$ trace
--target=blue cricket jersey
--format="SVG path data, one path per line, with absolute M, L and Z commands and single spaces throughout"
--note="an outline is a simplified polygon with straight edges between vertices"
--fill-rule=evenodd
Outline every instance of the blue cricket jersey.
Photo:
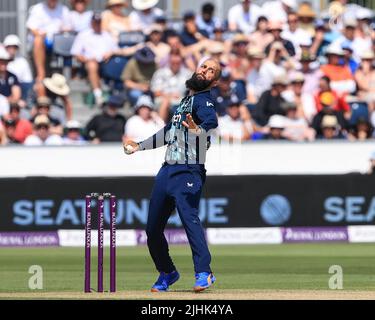
M 164 128 L 151 137 L 139 143 L 140 150 L 148 150 L 157 148 L 162 146 L 167 145 L 167 150 L 165 156 L 165 161 L 169 164 L 204 164 L 206 159 L 206 152 L 209 147 L 211 131 L 218 126 L 215 103 L 208 89 L 182 99 L 171 120 Z M 182 122 L 186 120 L 186 114 L 191 114 L 194 121 L 200 128 L 200 132 L 198 133 L 183 126 Z

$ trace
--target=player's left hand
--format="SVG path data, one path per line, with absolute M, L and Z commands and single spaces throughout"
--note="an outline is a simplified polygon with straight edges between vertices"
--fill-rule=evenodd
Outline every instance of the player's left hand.
M 194 121 L 191 115 L 192 114 L 187 114 L 186 117 L 187 123 L 186 121 L 182 121 L 182 124 L 188 129 L 194 131 L 198 131 L 199 127 L 198 126 Z

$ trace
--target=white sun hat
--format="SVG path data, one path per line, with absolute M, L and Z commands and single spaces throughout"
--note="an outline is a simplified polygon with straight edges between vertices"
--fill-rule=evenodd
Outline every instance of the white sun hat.
M 48 89 L 52 92 L 60 96 L 66 96 L 70 93 L 70 89 L 67 83 L 66 79 L 63 75 L 56 73 L 54 73 L 51 78 L 44 78 L 43 83 L 46 87 Z
M 4 47 L 13 46 L 21 47 L 21 42 L 19 37 L 17 35 L 11 34 L 6 36 L 3 42 Z
M 152 8 L 152 7 L 156 6 L 159 1 L 160 0 L 133 0 L 132 3 L 133 8 L 140 11 Z

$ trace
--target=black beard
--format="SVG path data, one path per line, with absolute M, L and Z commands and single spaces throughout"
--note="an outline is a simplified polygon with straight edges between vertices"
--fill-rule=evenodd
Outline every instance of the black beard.
M 186 81 L 185 84 L 187 88 L 196 92 L 202 91 L 206 89 L 211 85 L 213 81 L 209 80 L 206 80 L 197 78 L 197 74 L 195 73 L 194 73 L 191 78 Z

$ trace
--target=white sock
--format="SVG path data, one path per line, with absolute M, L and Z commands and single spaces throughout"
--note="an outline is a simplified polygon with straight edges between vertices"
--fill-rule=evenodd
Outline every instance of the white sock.
M 98 98 L 102 97 L 102 90 L 98 88 L 96 89 L 95 90 L 94 88 L 93 93 L 96 98 Z

